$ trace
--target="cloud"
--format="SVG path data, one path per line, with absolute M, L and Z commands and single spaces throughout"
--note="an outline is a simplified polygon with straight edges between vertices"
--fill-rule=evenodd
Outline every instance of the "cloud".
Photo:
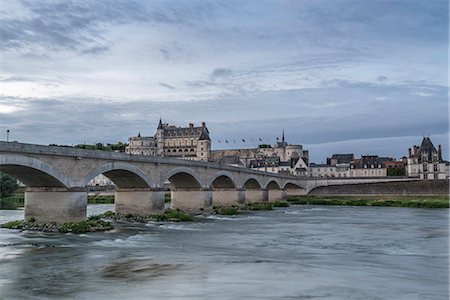
M 385 148 L 394 149 L 392 141 L 401 136 L 420 137 L 425 131 L 437 136 L 448 133 L 448 84 L 447 80 L 448 32 L 448 2 L 440 0 L 427 3 L 417 0 L 361 3 L 355 0 L 283 1 L 132 1 L 118 0 L 113 3 L 98 1 L 23 1 L 5 2 L 0 17 L 2 64 L 0 105 L 3 109 L 0 128 L 11 127 L 18 140 L 41 143 L 73 143 L 101 139 L 108 141 L 124 140 L 139 131 L 152 135 L 160 113 L 169 122 L 182 125 L 192 122 L 207 121 L 214 139 L 266 138 L 272 142 L 284 127 L 290 142 L 307 144 L 320 154 L 331 142 L 336 147 L 364 140 L 390 142 Z M 246 143 L 232 145 L 238 147 L 250 146 Z M 365 143 L 366 147 L 376 147 L 370 143 Z
M 232 74 L 232 70 L 228 68 L 215 68 L 211 73 L 210 77 L 214 80 L 215 78 L 222 77 L 226 77 L 231 75 Z
M 176 89 L 175 87 L 165 83 L 159 82 L 158 83 L 159 85 L 165 87 L 169 89 L 173 89 L 172 90 Z

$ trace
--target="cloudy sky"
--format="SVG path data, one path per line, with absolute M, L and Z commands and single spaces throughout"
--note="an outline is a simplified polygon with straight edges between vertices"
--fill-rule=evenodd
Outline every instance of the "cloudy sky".
M 0 131 L 0 139 L 6 139 L 6 129 L 11 129 L 11 139 L 23 142 L 45 144 L 68 144 L 124 141 L 139 131 L 145 135 L 153 135 L 159 118 L 176 125 L 205 121 L 210 130 L 214 148 L 252 147 L 261 139 L 272 144 L 285 128 L 287 142 L 304 144 L 309 150 L 313 161 L 320 162 L 333 153 L 377 154 L 399 157 L 405 155 L 408 147 L 421 141 L 423 135 L 430 135 L 435 145 L 442 143 L 448 156 L 448 0 L 422 1 L 369 0 L 217 1 L 129 1 L 20 1 L 0 0 Z

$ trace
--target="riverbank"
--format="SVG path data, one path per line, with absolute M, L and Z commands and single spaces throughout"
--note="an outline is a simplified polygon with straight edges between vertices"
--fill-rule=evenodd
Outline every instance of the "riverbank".
M 376 206 L 399 207 L 433 208 L 449 208 L 449 196 L 371 196 L 336 196 L 302 196 L 288 197 L 287 201 L 291 204 L 296 205 L 334 205 L 357 206 Z

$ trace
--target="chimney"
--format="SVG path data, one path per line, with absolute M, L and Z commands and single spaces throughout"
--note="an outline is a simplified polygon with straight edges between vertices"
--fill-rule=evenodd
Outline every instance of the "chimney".
M 194 124 L 193 123 L 189 123 L 189 128 L 193 128 L 194 126 Z
M 202 127 L 206 127 L 206 123 L 204 122 L 202 122 Z
M 417 149 L 418 151 L 417 146 L 418 145 L 414 145 L 414 155 L 416 158 L 418 154 L 417 151 L 418 153 Z
M 441 161 L 442 161 L 442 146 L 440 143 L 438 146 L 438 160 Z
M 411 158 L 412 155 L 411 148 L 408 148 L 408 158 Z

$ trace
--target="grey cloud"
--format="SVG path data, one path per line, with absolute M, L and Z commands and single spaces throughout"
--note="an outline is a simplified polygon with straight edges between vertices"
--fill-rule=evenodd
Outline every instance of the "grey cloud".
M 113 6 L 107 2 L 101 2 L 79 1 L 74 2 L 64 1 L 49 2 L 43 1 L 23 1 L 23 3 L 31 12 L 31 18 L 25 20 L 21 19 L 4 19 L 0 21 L 0 33 L 2 37 L 0 45 L 1 49 L 21 49 L 38 45 L 47 49 L 54 50 L 68 50 L 94 53 L 105 49 L 106 46 L 100 46 L 96 45 L 96 41 L 101 39 L 101 33 L 103 30 L 100 25 L 104 23 L 117 24 L 140 21 L 146 18 L 144 10 L 137 4 L 133 2 L 115 1 Z
M 159 85 L 173 90 L 173 89 L 177 89 L 175 87 L 168 84 L 162 82 L 158 82 Z
M 89 54 L 96 55 L 108 53 L 110 49 L 108 46 L 104 46 L 98 45 L 99 46 L 95 46 L 88 48 L 87 48 L 81 51 L 82 54 Z
M 7 83 L 14 82 L 30 82 L 48 84 L 55 85 L 59 85 L 64 83 L 64 80 L 61 78 L 45 78 L 39 77 L 19 76 L 12 76 L 4 77 L 0 76 L 0 82 L 9 82 Z
M 213 79 L 220 77 L 224 77 L 229 76 L 232 74 L 232 70 L 228 68 L 215 68 L 211 73 L 210 77 Z

